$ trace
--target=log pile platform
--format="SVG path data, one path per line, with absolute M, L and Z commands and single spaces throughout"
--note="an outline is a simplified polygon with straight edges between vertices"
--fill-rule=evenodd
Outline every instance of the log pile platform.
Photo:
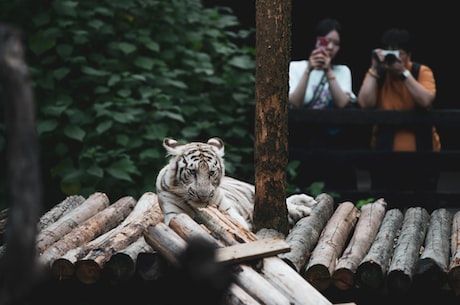
M 429 211 L 423 207 L 389 208 L 385 200 L 381 198 L 358 209 L 353 202 L 334 202 L 333 197 L 325 193 L 319 195 L 311 215 L 300 220 L 284 238 L 268 238 L 259 232 L 255 234 L 246 230 L 228 216 L 214 207 L 199 209 L 193 219 L 183 213 L 173 218 L 168 226 L 163 221 L 156 194 L 148 191 L 137 200 L 128 196 L 113 202 L 103 193 L 95 193 L 88 197 L 70 196 L 47 212 L 40 219 L 37 246 L 40 261 L 47 273 L 46 280 L 33 296 L 34 301 L 40 300 L 49 304 L 62 304 L 62 295 L 67 296 L 66 303 L 75 304 L 100 302 L 118 304 L 137 302 L 147 299 L 153 304 L 163 304 L 160 299 L 171 293 L 164 281 L 173 270 L 181 265 L 180 256 L 195 238 L 200 238 L 215 246 L 217 263 L 230 267 L 233 282 L 225 294 L 226 304 L 316 304 L 457 304 L 460 299 L 460 211 L 439 208 Z M 0 222 L 3 234 L 7 212 L 2 212 Z M 188 294 L 178 282 L 176 294 Z M 0 250 L 1 256 L 8 245 L 2 244 Z

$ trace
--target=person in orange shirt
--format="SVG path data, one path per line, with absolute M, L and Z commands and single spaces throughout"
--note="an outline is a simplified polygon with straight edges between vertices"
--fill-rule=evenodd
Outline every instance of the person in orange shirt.
M 364 78 L 358 94 L 358 103 L 363 108 L 373 108 L 387 110 L 404 110 L 425 111 L 431 108 L 436 96 L 436 82 L 431 68 L 426 65 L 412 61 L 412 51 L 409 31 L 403 29 L 391 28 L 384 32 L 381 38 L 381 48 L 373 49 L 371 59 L 371 65 Z M 414 124 L 396 126 L 392 125 L 381 126 L 377 124 L 373 126 L 370 147 L 376 151 L 440 151 L 441 145 L 439 136 L 434 126 Z M 422 163 L 414 176 L 414 170 L 407 170 L 402 173 L 392 171 L 393 166 L 383 169 L 372 178 L 372 183 L 376 185 L 399 190 L 416 186 L 420 188 L 436 188 L 438 174 L 424 168 Z
M 410 35 L 407 30 L 392 28 L 383 33 L 381 40 L 382 47 L 372 50 L 371 66 L 365 76 L 362 84 L 358 93 L 358 103 L 363 108 L 373 107 L 377 109 L 392 110 L 430 109 L 435 99 L 436 93 L 436 82 L 431 68 L 426 65 L 413 62 L 411 58 L 412 52 L 410 41 Z M 439 151 L 441 147 L 439 136 L 435 128 L 430 126 L 423 127 L 417 126 L 400 126 L 396 128 L 392 127 L 374 126 L 372 133 L 371 147 L 376 150 L 397 151 L 405 151 L 426 150 Z M 418 65 L 418 76 L 411 74 L 414 65 Z

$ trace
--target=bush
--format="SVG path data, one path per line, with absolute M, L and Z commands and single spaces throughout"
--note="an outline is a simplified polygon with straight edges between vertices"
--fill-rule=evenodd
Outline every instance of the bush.
M 42 167 L 45 189 L 47 205 L 54 205 L 66 195 L 79 194 L 86 196 L 96 191 L 106 192 L 113 201 L 126 194 L 137 198 L 145 191 L 155 191 L 154 181 L 157 173 L 166 162 L 162 139 L 166 136 L 185 141 L 205 140 L 213 136 L 220 136 L 226 143 L 226 164 L 228 174 L 250 181 L 253 175 L 254 48 L 245 46 L 247 40 L 253 34 L 253 30 L 241 30 L 238 21 L 229 8 L 222 7 L 206 8 L 198 0 L 178 1 L 145 0 L 141 1 L 99 1 L 34 1 L 24 1 L 9 5 L 3 4 L 1 16 L 5 20 L 22 5 L 24 9 L 21 24 L 17 24 L 24 34 L 28 50 L 27 62 L 31 70 L 38 113 L 38 129 L 40 137 Z M 3 136 L 0 136 L 0 149 L 4 154 L 5 146 Z

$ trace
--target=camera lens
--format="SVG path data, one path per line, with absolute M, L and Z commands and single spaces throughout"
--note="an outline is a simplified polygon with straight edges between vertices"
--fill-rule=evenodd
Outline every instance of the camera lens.
M 395 55 L 393 54 L 387 54 L 384 59 L 384 62 L 389 65 L 391 65 L 395 63 L 397 59 Z

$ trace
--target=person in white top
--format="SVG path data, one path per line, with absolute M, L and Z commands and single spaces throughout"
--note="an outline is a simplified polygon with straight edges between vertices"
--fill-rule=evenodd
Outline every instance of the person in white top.
M 317 24 L 314 37 L 317 42 L 307 59 L 290 62 L 289 71 L 289 108 L 294 111 L 301 108 L 319 109 L 334 108 L 341 109 L 359 107 L 352 89 L 352 76 L 350 68 L 345 65 L 333 64 L 334 59 L 340 50 L 341 26 L 337 20 L 328 18 L 322 20 Z M 357 137 L 352 126 L 335 125 L 315 125 L 299 130 L 295 128 L 289 128 L 289 142 L 296 142 L 296 147 L 308 148 L 319 152 L 320 158 L 318 162 L 319 166 L 301 164 L 297 172 L 308 172 L 307 176 L 302 178 L 302 184 L 308 185 L 316 181 L 323 181 L 326 189 L 333 190 L 344 186 L 353 187 L 355 179 L 354 169 L 342 162 L 322 162 L 322 150 L 335 150 L 346 149 L 355 143 L 353 139 Z M 290 149 L 289 160 L 297 160 L 303 153 L 301 149 Z
M 316 46 L 310 54 L 308 60 L 300 60 L 290 62 L 289 71 L 289 103 L 291 108 L 295 108 L 306 107 L 315 109 L 332 108 L 345 108 L 356 102 L 356 97 L 352 89 L 352 77 L 350 68 L 345 65 L 335 65 L 332 63 L 340 48 L 341 24 L 335 19 L 326 18 L 321 20 L 317 25 L 315 32 L 317 40 Z

